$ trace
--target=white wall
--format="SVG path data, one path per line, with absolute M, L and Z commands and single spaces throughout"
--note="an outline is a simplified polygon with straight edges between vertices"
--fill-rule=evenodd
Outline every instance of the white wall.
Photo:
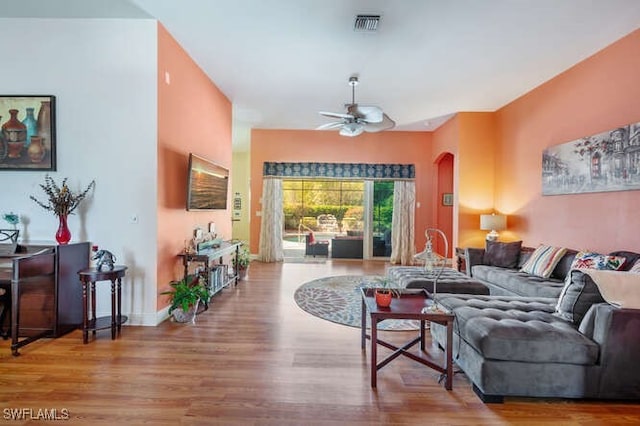
M 113 252 L 121 263 L 130 267 L 124 283 L 123 312 L 130 316 L 130 324 L 156 325 L 156 294 L 157 118 L 157 25 L 155 20 L 87 19 L 0 19 L 0 38 L 5 52 L 0 69 L 0 94 L 56 95 L 57 172 L 50 173 L 58 183 L 66 176 L 72 189 L 79 190 L 95 178 L 96 184 L 93 199 L 81 205 L 79 214 L 69 217 L 72 241 L 89 241 Z M 30 224 L 19 227 L 29 241 L 52 241 L 57 228 L 57 221 L 53 213 L 43 210 L 28 198 L 31 194 L 44 198 L 38 184 L 44 181 L 45 172 L 0 171 L 0 213 L 13 211 L 26 218 Z M 108 284 L 103 282 L 98 294 L 98 314 L 110 313 Z M 132 223 L 132 215 L 138 215 L 138 224 Z M 0 112 L 5 122 L 8 114 Z

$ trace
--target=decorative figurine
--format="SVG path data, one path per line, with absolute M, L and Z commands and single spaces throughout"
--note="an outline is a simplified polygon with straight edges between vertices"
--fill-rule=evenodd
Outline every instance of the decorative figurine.
M 103 265 L 107 265 L 109 270 L 113 270 L 116 258 L 112 253 L 106 250 L 101 249 L 95 253 L 95 254 L 92 258 L 93 260 L 97 260 L 96 270 L 101 271 Z

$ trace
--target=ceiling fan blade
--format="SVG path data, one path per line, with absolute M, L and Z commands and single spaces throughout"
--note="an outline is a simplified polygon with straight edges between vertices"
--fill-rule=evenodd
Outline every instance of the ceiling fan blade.
M 330 122 L 332 123 L 327 123 L 320 126 L 315 129 L 316 130 L 329 130 L 338 128 L 343 126 L 345 124 L 342 122 Z
M 354 115 L 350 114 L 341 113 L 325 112 L 321 111 L 318 113 L 324 116 L 337 118 L 348 119 L 352 120 L 355 118 Z
M 354 115 L 359 117 L 370 123 L 379 123 L 383 121 L 383 111 L 379 107 L 375 106 L 364 106 L 355 104 L 349 107 L 349 112 Z
M 364 126 L 364 130 L 368 132 L 377 132 L 386 130 L 390 129 L 394 127 L 396 123 L 385 114 L 383 112 L 383 118 L 381 122 L 377 123 L 371 123 L 367 122 Z

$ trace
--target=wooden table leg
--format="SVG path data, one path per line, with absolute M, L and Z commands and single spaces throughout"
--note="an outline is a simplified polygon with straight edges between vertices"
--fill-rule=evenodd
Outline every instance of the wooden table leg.
M 426 321 L 424 320 L 420 320 L 420 345 L 421 351 L 425 352 L 425 331 Z
M 111 330 L 112 340 L 115 340 L 116 336 L 116 297 L 115 288 L 116 286 L 115 281 L 117 280 L 112 280 L 111 283 Z
M 117 320 L 116 318 L 117 325 L 117 332 L 119 336 L 121 332 L 122 317 L 121 310 L 121 278 L 117 278 Z
M 366 346 L 366 311 L 367 313 L 366 305 L 363 297 L 361 303 L 362 304 L 361 309 L 361 349 L 365 350 Z
M 86 344 L 88 343 L 88 302 L 87 293 L 88 289 L 87 286 L 87 282 L 82 281 L 82 288 L 83 310 L 83 343 Z
M 448 390 L 452 390 L 453 368 L 452 354 L 453 348 L 453 321 L 447 321 L 447 332 L 446 355 L 446 377 L 445 388 Z
M 370 316 L 371 322 L 371 387 L 376 389 L 377 385 L 377 322 L 378 324 L 377 318 L 372 315 Z
M 95 326 L 96 320 L 96 283 L 97 282 L 93 281 L 90 284 L 90 289 L 89 293 L 91 301 L 91 314 L 94 325 Z M 92 332 L 92 333 L 95 337 L 96 331 L 96 329 L 94 328 Z

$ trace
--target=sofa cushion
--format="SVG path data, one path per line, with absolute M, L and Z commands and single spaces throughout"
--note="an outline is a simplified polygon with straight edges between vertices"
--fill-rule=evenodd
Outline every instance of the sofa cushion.
M 411 266 L 393 266 L 386 269 L 387 278 L 397 283 L 399 287 L 406 288 L 424 288 L 430 293 L 434 293 L 434 278 L 438 278 L 435 288 L 436 293 L 488 294 L 490 290 L 480 282 L 475 279 L 452 268 L 444 268 L 439 274 L 435 272 L 431 273 L 426 272 L 423 267 Z
M 552 278 L 556 278 L 563 281 L 565 280 L 571 269 L 571 266 L 576 255 L 579 251 L 568 249 L 559 261 L 553 271 L 551 275 Z
M 620 256 L 625 257 L 626 261 L 619 270 L 624 270 L 622 271 L 630 270 L 634 264 L 640 260 L 640 253 L 622 250 L 623 251 L 616 251 L 608 253 L 611 256 Z
M 532 254 L 527 261 L 522 267 L 521 271 L 544 278 L 549 278 L 557 264 L 567 251 L 567 249 L 563 248 L 544 245 L 540 245 Z
M 474 265 L 472 271 L 473 277 L 490 286 L 491 292 L 495 288 L 505 290 L 498 293 L 532 297 L 550 297 L 557 298 L 560 294 L 564 285 L 563 281 L 553 278 L 543 278 L 513 269 L 501 268 L 482 265 Z
M 518 264 L 522 243 L 522 241 L 519 241 L 506 243 L 494 241 L 488 241 L 486 247 L 483 258 L 483 264 L 491 266 L 496 266 L 506 268 L 515 268 Z
M 555 314 L 562 318 L 575 324 L 580 324 L 586 313 L 593 304 L 598 303 L 603 303 L 604 300 L 597 286 L 590 276 L 578 270 L 572 270 L 566 280 L 565 285 L 558 299 Z
M 580 268 L 606 270 L 618 270 L 622 267 L 626 260 L 626 258 L 622 256 L 618 256 L 606 255 L 589 251 L 581 251 L 575 256 L 570 269 L 578 269 Z
M 446 309 L 454 313 L 456 318 L 455 328 L 460 337 L 486 359 L 522 362 L 563 363 L 585 365 L 593 365 L 598 361 L 599 348 L 597 344 L 580 333 L 572 322 L 566 321 L 554 315 L 554 298 L 533 298 L 523 297 L 451 295 L 437 298 L 438 303 Z

